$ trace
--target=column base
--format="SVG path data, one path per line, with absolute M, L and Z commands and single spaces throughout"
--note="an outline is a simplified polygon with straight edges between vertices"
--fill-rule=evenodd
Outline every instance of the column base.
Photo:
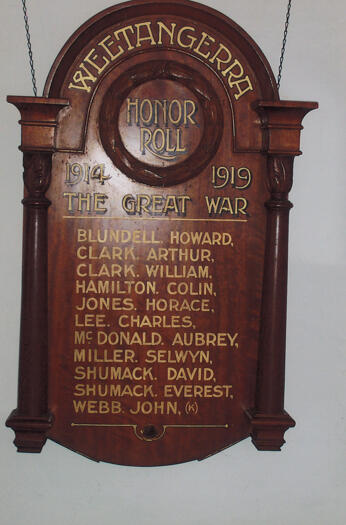
M 11 428 L 15 433 L 15 438 L 13 442 L 17 448 L 17 452 L 40 453 L 47 439 L 47 434 L 53 424 L 53 418 L 52 414 L 47 414 L 43 416 L 27 416 L 18 414 L 18 410 L 14 410 L 7 419 L 6 426 Z
M 246 414 L 251 423 L 251 435 L 253 444 L 258 450 L 267 451 L 280 451 L 285 442 L 284 435 L 287 429 L 295 426 L 295 421 L 285 411 L 281 414 L 276 415 L 268 414 L 256 414 L 254 410 L 247 410 Z

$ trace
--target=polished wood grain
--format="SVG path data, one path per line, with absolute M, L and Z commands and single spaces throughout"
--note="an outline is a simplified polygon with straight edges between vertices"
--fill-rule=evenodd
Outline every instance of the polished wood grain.
M 138 0 L 108 8 L 84 24 L 68 41 L 53 64 L 42 98 L 8 97 L 21 111 L 25 196 L 22 317 L 18 406 L 6 422 L 15 432 L 18 451 L 40 451 L 47 437 L 94 460 L 121 464 L 147 466 L 172 464 L 206 457 L 250 436 L 258 450 L 281 450 L 285 431 L 295 423 L 284 409 L 287 277 L 289 212 L 292 206 L 288 198 L 293 180 L 293 161 L 299 152 L 302 119 L 317 103 L 280 101 L 271 68 L 256 44 L 237 24 L 211 8 L 183 0 L 155 2 Z M 205 352 L 205 362 L 195 364 L 190 353 L 185 364 L 169 361 L 177 352 Z M 188 313 L 174 310 L 183 302 L 201 305 L 205 307 Z M 126 386 L 134 393 L 110 395 L 111 388 Z M 200 278 L 181 277 L 186 269 L 202 272 Z M 215 239 L 211 245 L 193 244 L 192 238 Z M 160 267 L 154 279 L 147 271 L 150 264 Z M 175 305 L 157 310 L 157 300 Z M 118 343 L 119 333 L 132 340 Z M 102 298 L 94 283 L 101 283 Z M 138 395 L 135 386 L 148 393 Z M 118 375 L 110 378 L 112 366 Z
M 13 411 L 5 423 L 16 432 L 15 444 L 20 452 L 40 452 L 46 440 L 47 432 L 51 427 L 53 418 L 48 406 L 47 382 L 48 378 L 48 334 L 47 273 L 48 269 L 47 258 L 48 254 L 47 241 L 47 210 L 51 203 L 45 195 L 50 183 L 52 156 L 55 149 L 55 133 L 58 112 L 69 104 L 67 100 L 24 97 L 8 97 L 8 101 L 16 106 L 21 114 L 22 140 L 20 148 L 24 154 L 23 160 L 24 172 L 25 196 L 22 202 L 24 207 L 23 228 L 22 294 L 21 311 L 20 349 L 17 409 Z

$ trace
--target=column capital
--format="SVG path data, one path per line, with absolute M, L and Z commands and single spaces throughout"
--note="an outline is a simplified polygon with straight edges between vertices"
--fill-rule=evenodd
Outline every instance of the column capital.
M 54 152 L 56 148 L 56 132 L 58 116 L 60 111 L 69 106 L 69 101 L 66 99 L 61 99 L 41 97 L 8 96 L 7 101 L 17 107 L 21 115 L 21 119 L 19 122 L 21 125 L 21 144 L 19 148 L 22 152 L 31 151 L 41 151 Z
M 302 121 L 306 114 L 313 110 L 318 108 L 318 102 L 280 101 L 259 101 L 254 105 L 261 119 L 263 134 L 263 139 L 262 152 L 270 155 L 297 156 L 303 154 L 300 150 L 300 133 L 303 128 Z

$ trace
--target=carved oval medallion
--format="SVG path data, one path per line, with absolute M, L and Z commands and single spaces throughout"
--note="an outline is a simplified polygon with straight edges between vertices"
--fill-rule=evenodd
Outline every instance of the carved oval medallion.
M 128 71 L 113 83 L 106 95 L 100 112 L 99 121 L 100 134 L 103 147 L 116 166 L 130 177 L 138 181 L 152 185 L 166 186 L 180 183 L 198 174 L 207 164 L 215 154 L 220 143 L 223 117 L 221 108 L 214 91 L 206 80 L 189 68 L 175 62 L 152 61 L 151 63 L 142 64 Z
M 188 88 L 181 84 L 170 80 L 157 80 L 144 83 L 132 90 L 121 105 L 118 124 L 121 139 L 125 148 L 139 161 L 152 166 L 167 167 L 184 161 L 194 152 L 199 145 L 202 137 L 204 126 L 204 117 L 197 98 Z

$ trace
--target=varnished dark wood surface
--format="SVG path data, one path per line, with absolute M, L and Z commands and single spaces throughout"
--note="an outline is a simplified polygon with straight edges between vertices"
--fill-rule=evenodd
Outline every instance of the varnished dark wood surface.
M 48 407 L 48 266 L 47 211 L 51 203 L 45 195 L 50 183 L 53 151 L 55 147 L 55 132 L 57 117 L 60 110 L 68 105 L 67 100 L 26 97 L 8 97 L 8 101 L 16 106 L 21 113 L 23 162 L 24 172 L 25 196 L 22 202 L 24 206 L 23 229 L 22 293 L 21 310 L 20 349 L 18 388 L 18 405 L 7 420 L 7 425 L 13 428 L 16 433 L 15 443 L 19 451 L 28 452 L 40 452 L 46 440 L 47 432 L 52 424 L 52 415 Z
M 6 423 L 16 431 L 18 451 L 40 451 L 47 437 L 94 459 L 128 465 L 161 465 L 201 459 L 251 435 L 255 446 L 261 450 L 280 450 L 285 430 L 295 423 L 284 409 L 286 316 L 289 195 L 292 183 L 294 157 L 299 155 L 301 120 L 317 103 L 280 101 L 271 69 L 255 43 L 238 25 L 210 8 L 182 0 L 174 3 L 137 1 L 112 7 L 92 18 L 72 36 L 55 61 L 45 87 L 46 98 L 10 97 L 22 113 L 22 144 L 27 192 L 25 200 L 22 321 L 18 407 Z M 107 294 L 123 305 L 113 311 L 80 306 L 82 301 L 98 301 L 97 293 L 78 293 L 78 265 L 86 263 L 98 272 L 104 262 L 94 256 L 103 248 L 129 253 L 129 262 L 121 258 L 117 286 L 125 286 L 124 268 L 133 262 L 133 281 L 147 282 L 148 251 L 154 249 L 188 248 L 209 249 L 207 279 L 213 291 L 208 310 L 190 314 L 190 320 L 172 322 L 174 311 L 148 312 L 146 299 L 192 299 L 205 296 L 206 292 L 170 295 L 167 288 L 173 277 L 155 277 L 156 290 L 144 294 L 128 289 L 124 304 L 120 290 Z M 168 380 L 168 363 L 148 365 L 148 347 L 143 343 L 112 345 L 122 351 L 131 350 L 136 359 L 115 366 L 148 371 L 146 380 L 83 379 L 75 360 L 76 334 L 84 330 L 92 335 L 83 345 L 95 349 L 98 332 L 125 331 L 150 338 L 154 331 L 162 340 L 159 350 L 205 350 L 209 360 L 199 366 L 188 360 L 185 369 L 199 370 L 200 378 Z M 109 387 L 113 384 L 152 386 L 156 397 L 124 397 L 79 396 L 76 384 Z M 193 338 L 195 334 L 237 334 L 234 346 L 172 345 L 177 333 Z M 228 385 L 228 396 L 164 397 L 167 382 L 177 388 Z M 167 318 L 168 327 L 120 328 L 122 314 Z M 198 233 L 224 236 L 232 242 L 210 247 L 172 241 L 172 236 L 190 237 Z M 121 409 L 112 413 L 102 410 L 79 413 L 74 408 L 80 399 L 120 403 Z M 110 230 L 127 232 L 128 241 L 93 242 L 96 235 Z M 232 208 L 225 213 L 208 213 L 206 202 L 211 198 L 225 199 Z M 166 406 L 164 410 L 135 413 L 136 401 Z M 167 272 L 188 265 L 198 267 L 202 262 L 167 261 Z M 121 34 L 117 60 L 114 34 L 126 26 L 132 28 Z M 105 370 L 106 365 L 92 361 L 80 364 Z M 222 186 L 227 169 L 236 178 Z M 125 202 L 142 204 L 142 210 L 126 208 Z M 230 53 L 232 49 L 233 67 L 224 68 Z M 173 108 L 169 121 L 163 99 Z M 172 31 L 159 34 L 159 22 Z M 176 205 L 161 211 L 168 198 Z M 186 279 L 189 285 L 201 283 L 203 279 Z M 177 409 L 167 410 L 168 401 L 176 402 Z M 145 118 L 154 106 L 157 115 Z M 206 379 L 205 370 L 210 369 L 214 375 Z M 137 114 L 143 102 L 146 112 Z M 95 315 L 101 315 L 98 328 Z M 124 197 L 140 195 L 132 200 Z M 176 363 L 170 368 L 180 370 Z

